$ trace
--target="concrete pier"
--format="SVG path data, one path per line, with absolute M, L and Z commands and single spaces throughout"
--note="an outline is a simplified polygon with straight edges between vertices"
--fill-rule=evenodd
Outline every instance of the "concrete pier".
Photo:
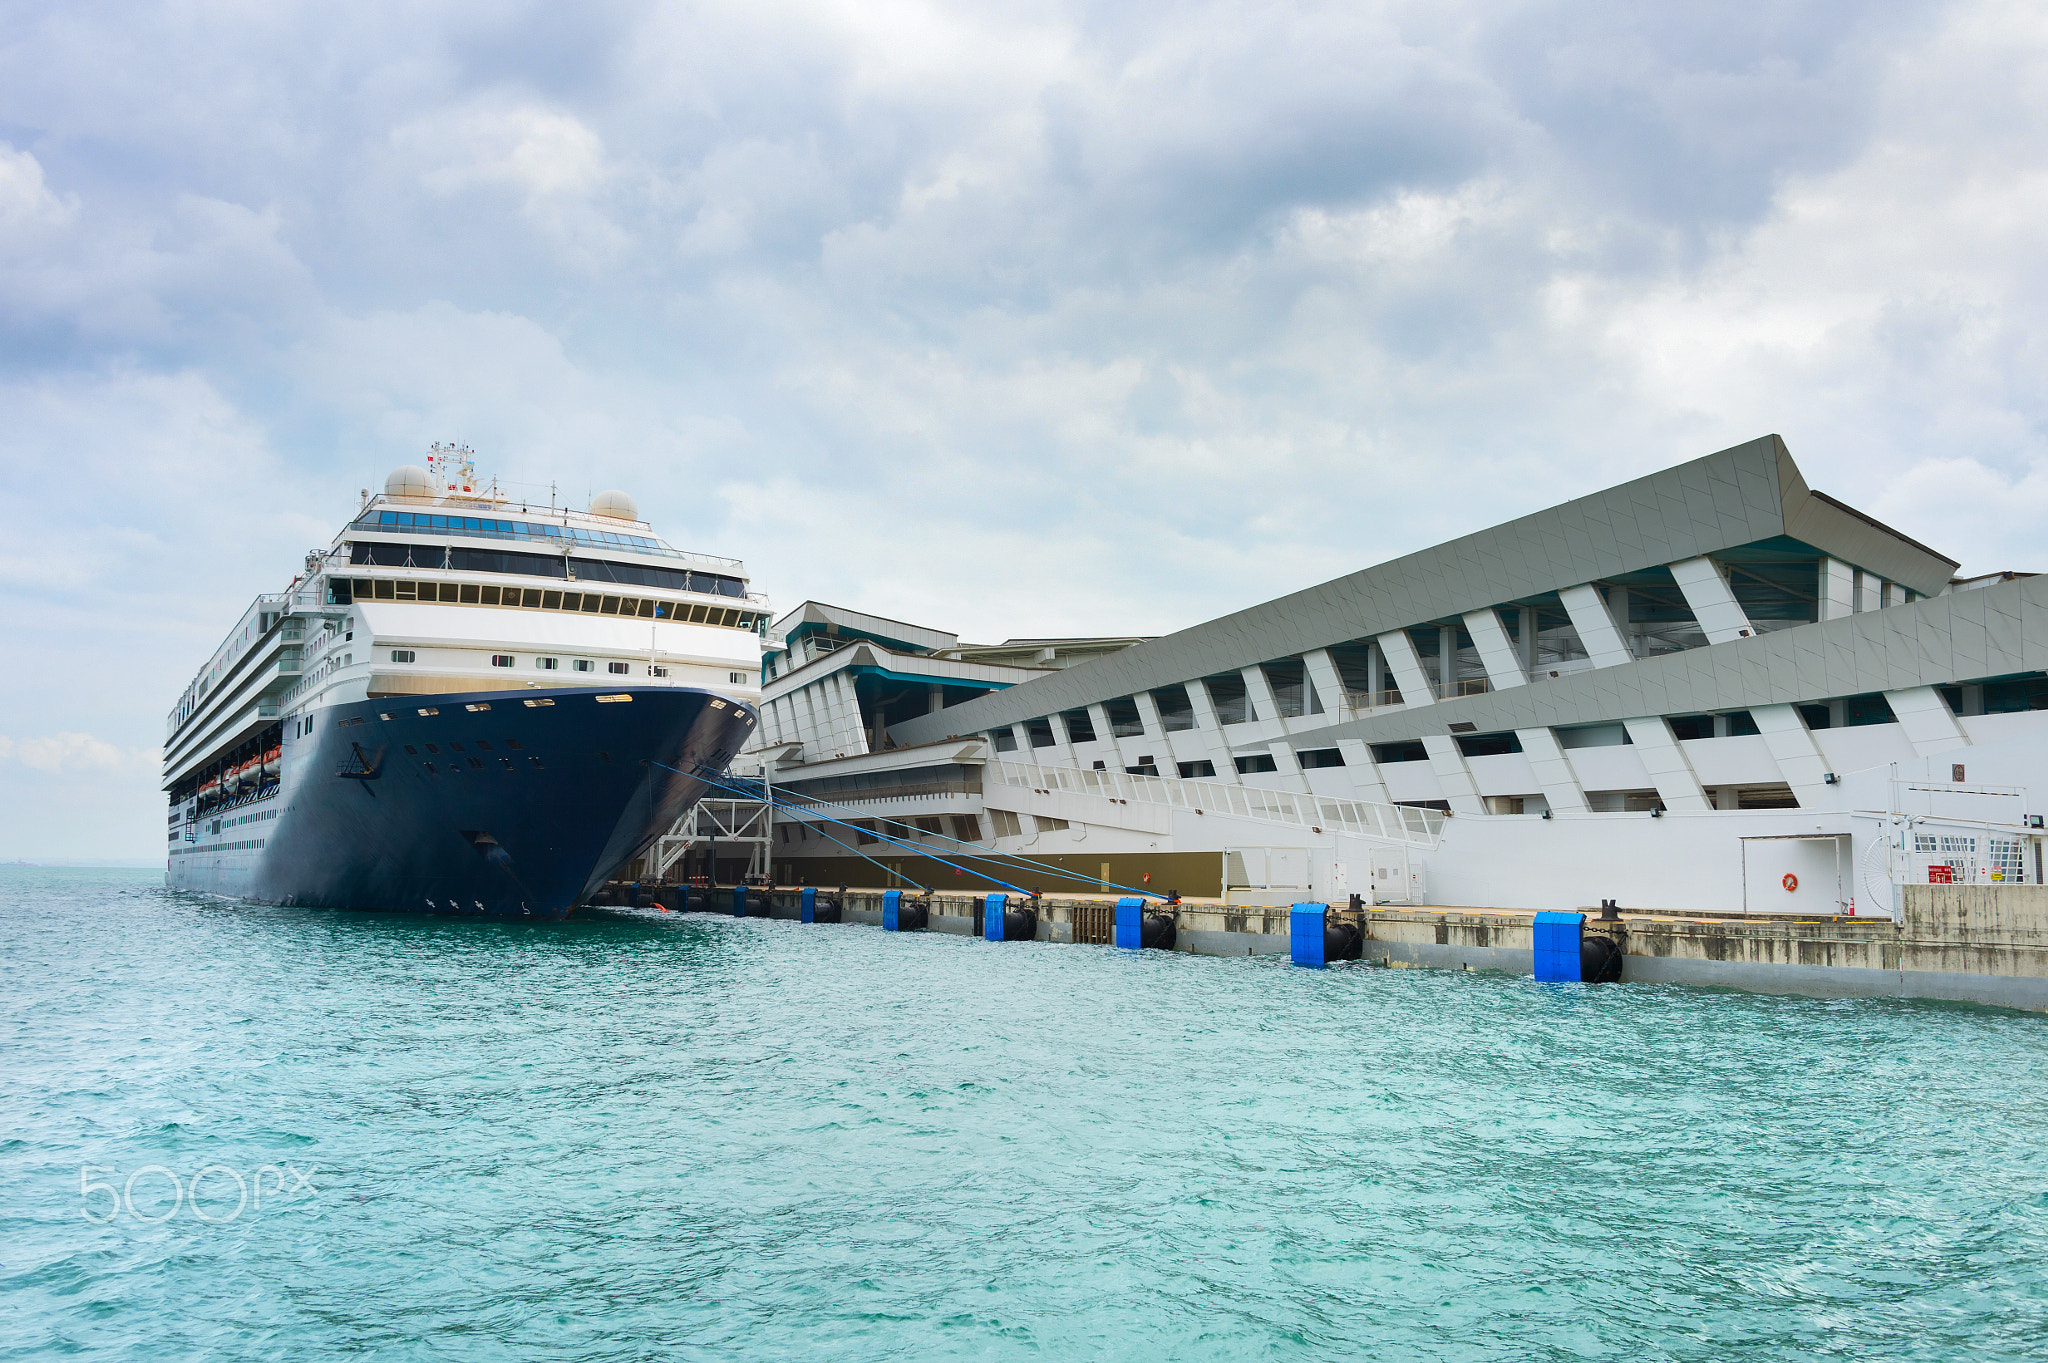
M 1618 920 L 1599 920 L 1597 907 L 1588 908 L 1584 930 L 1617 938 L 1623 953 L 1622 982 L 1662 982 L 1819 997 L 1935 998 L 2048 1012 L 2048 885 L 1929 885 L 1904 888 L 1904 922 L 1872 917 L 1690 916 L 1621 910 Z M 1533 912 L 1477 908 L 1374 906 L 1355 911 L 1333 904 L 1330 913 L 1362 924 L 1365 965 L 1531 973 Z M 1178 908 L 1178 951 L 1215 957 L 1288 953 L 1289 910 L 1185 900 Z M 1038 939 L 1045 942 L 1109 944 L 1116 896 L 1040 898 Z M 936 894 L 932 896 L 929 930 L 966 936 L 981 934 L 983 897 Z M 846 896 L 845 921 L 881 925 L 883 890 L 850 889 Z M 802 890 L 782 887 L 771 892 L 771 917 L 798 919 Z

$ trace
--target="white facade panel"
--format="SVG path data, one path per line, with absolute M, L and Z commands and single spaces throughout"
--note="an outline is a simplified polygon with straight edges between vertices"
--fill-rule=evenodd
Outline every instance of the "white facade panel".
M 1593 791 L 1648 789 L 1655 786 L 1643 762 L 1631 746 L 1564 749 L 1564 756 L 1570 762 L 1582 790 Z
M 1682 740 L 1680 746 L 1701 783 L 1706 786 L 1774 784 L 1784 779 L 1766 741 L 1759 735 Z
M 1479 793 L 1484 796 L 1523 796 L 1544 793 L 1527 753 L 1506 753 L 1486 756 L 1468 757 L 1465 761 Z

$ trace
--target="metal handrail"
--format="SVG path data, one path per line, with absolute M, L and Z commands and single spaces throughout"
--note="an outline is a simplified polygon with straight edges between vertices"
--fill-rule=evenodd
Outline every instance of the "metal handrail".
M 1406 806 L 1349 800 L 1226 783 L 1136 775 L 1131 773 L 995 761 L 985 767 L 985 784 L 992 772 L 995 783 L 1038 790 L 1057 790 L 1126 801 L 1191 809 L 1360 836 L 1434 849 L 1445 816 L 1439 811 Z
M 572 536 L 536 536 L 523 533 L 469 528 L 455 529 L 398 525 L 362 524 L 359 520 L 350 524 L 350 529 L 379 534 L 388 533 L 422 535 L 446 540 L 453 537 L 470 538 L 490 538 L 548 545 L 555 548 L 573 548 L 580 551 L 611 551 L 673 558 L 708 566 L 744 571 L 744 561 L 691 551 L 683 551 L 663 546 L 613 545 L 578 539 Z

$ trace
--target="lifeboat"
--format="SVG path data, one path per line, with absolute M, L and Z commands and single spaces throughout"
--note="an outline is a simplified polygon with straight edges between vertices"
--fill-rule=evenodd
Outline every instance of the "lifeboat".
M 237 766 L 237 772 L 242 790 L 245 794 L 256 789 L 261 782 L 262 770 L 262 762 L 260 756 L 252 756 Z
M 266 782 L 274 782 L 280 777 L 282 745 L 274 745 L 266 750 L 262 757 L 260 770 L 262 779 Z
M 198 794 L 201 807 L 207 807 L 217 801 L 221 793 L 221 781 L 219 776 L 207 778 L 200 786 Z
M 221 794 L 225 797 L 231 798 L 239 791 L 240 783 L 240 774 L 239 767 L 232 765 L 225 765 L 219 778 Z

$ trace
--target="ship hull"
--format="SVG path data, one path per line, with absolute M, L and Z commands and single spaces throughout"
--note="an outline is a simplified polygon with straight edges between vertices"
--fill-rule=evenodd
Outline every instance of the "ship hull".
M 211 810 L 170 849 L 167 885 L 265 903 L 551 919 L 563 918 L 622 864 L 641 853 L 707 792 L 751 732 L 753 710 L 710 692 L 686 687 L 617 691 L 567 689 L 381 698 L 331 707 L 286 725 L 279 782 L 264 796 Z

